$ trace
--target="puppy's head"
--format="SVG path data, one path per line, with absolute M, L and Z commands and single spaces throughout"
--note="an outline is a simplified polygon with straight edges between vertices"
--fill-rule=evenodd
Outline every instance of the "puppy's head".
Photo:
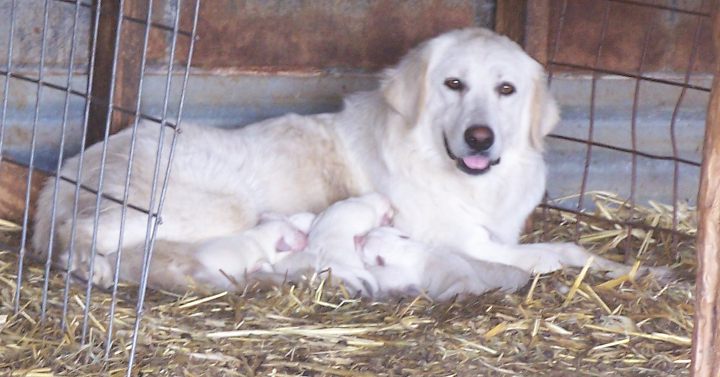
M 376 226 L 387 226 L 392 224 L 392 221 L 395 214 L 395 210 L 388 198 L 381 194 L 376 192 L 372 192 L 356 198 L 360 201 L 372 208 L 376 216 Z
M 257 240 L 262 243 L 267 243 L 267 248 L 276 252 L 297 251 L 303 251 L 307 246 L 308 242 L 307 233 L 295 226 L 292 218 L 289 219 L 282 215 L 271 213 L 261 215 L 260 221 L 256 228 L 262 235 L 263 240 Z M 308 219 L 304 216 L 293 219 L 304 226 Z
M 297 213 L 292 215 L 288 217 L 288 221 L 295 227 L 301 231 L 306 234 L 309 233 L 313 223 L 317 216 L 315 214 L 308 212 Z
M 481 28 L 469 28 L 445 33 L 420 45 L 405 56 L 397 66 L 386 71 L 382 87 L 383 95 L 392 109 L 401 115 L 407 125 L 424 135 L 423 143 L 433 145 L 438 162 L 449 168 L 458 170 L 464 174 L 481 175 L 502 162 L 502 156 L 510 150 L 542 150 L 542 138 L 549 133 L 558 121 L 558 108 L 548 91 L 543 67 L 530 57 L 516 44 L 507 38 Z
M 386 227 L 379 227 L 373 229 L 366 234 L 356 236 L 354 240 L 356 250 L 364 264 L 368 267 L 384 267 L 388 266 L 412 268 L 414 264 L 412 256 L 413 251 L 407 250 L 413 246 L 411 241 L 408 236 L 396 228 Z

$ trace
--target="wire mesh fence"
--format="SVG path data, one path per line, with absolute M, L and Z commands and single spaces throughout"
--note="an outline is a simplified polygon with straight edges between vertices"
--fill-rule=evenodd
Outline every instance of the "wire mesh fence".
M 551 83 L 562 79 L 563 75 L 586 76 L 590 86 L 582 89 L 577 101 L 581 116 L 569 115 L 571 125 L 561 128 L 550 136 L 552 146 L 562 151 L 571 150 L 572 156 L 563 155 L 577 161 L 573 181 L 565 181 L 577 195 L 561 200 L 546 200 L 541 207 L 546 209 L 561 210 L 582 218 L 613 222 L 627 228 L 630 233 L 634 227 L 677 234 L 679 205 L 694 205 L 701 160 L 701 146 L 705 112 L 711 88 L 711 73 L 712 49 L 707 48 L 711 26 L 711 2 L 690 2 L 686 8 L 655 2 L 609 0 L 600 2 L 574 1 L 553 1 L 553 23 L 551 27 L 548 68 Z M 672 224 L 649 225 L 632 219 L 611 219 L 595 212 L 593 203 L 588 201 L 589 193 L 603 190 L 617 192 L 630 208 L 653 199 L 671 206 Z M 669 37 L 661 22 L 670 18 L 677 28 L 672 30 L 676 35 Z M 627 26 L 630 19 L 637 21 L 632 27 Z
M 103 201 L 111 201 L 122 206 L 120 237 L 118 242 L 122 242 L 127 211 L 139 211 L 147 215 L 144 259 L 149 261 L 157 227 L 161 221 L 161 211 L 176 138 L 179 134 L 195 39 L 200 1 L 174 1 L 162 9 L 151 1 L 13 1 L 0 2 L 8 29 L 4 65 L 0 71 L 3 78 L 2 112 L 0 116 L 0 163 L 26 166 L 27 170 L 18 255 L 16 288 L 13 303 L 16 314 L 30 302 L 40 299 L 40 323 L 47 321 L 48 289 L 53 261 L 56 208 L 58 193 L 60 182 L 75 184 L 70 241 L 67 271 L 74 252 L 79 200 L 82 192 L 93 194 L 95 202 L 94 228 L 97 228 Z M 28 253 L 33 190 L 45 176 L 55 176 L 48 248 L 42 252 L 46 258 L 42 297 L 23 297 L 23 285 L 38 283 L 25 280 L 23 274 Z M 104 192 L 103 181 L 110 132 L 120 127 L 132 127 L 132 141 L 129 153 L 124 196 L 115 197 Z M 150 127 L 151 123 L 159 126 L 159 144 L 166 138 L 170 140 L 168 151 L 158 150 L 155 161 L 134 161 L 135 134 L 139 126 Z M 128 199 L 132 168 L 136 163 L 152 165 L 153 172 L 153 194 L 150 202 L 143 205 L 131 204 Z M 88 324 L 92 319 L 90 311 L 93 292 L 92 277 L 97 237 L 96 231 L 92 238 L 89 264 L 79 341 L 82 347 L 89 342 Z M 84 146 L 103 140 L 101 163 L 95 187 L 83 183 Z M 144 301 L 147 277 L 145 269 L 137 294 L 134 331 L 130 345 L 128 376 L 131 372 Z M 117 278 L 112 290 L 104 342 L 104 358 L 108 357 L 113 347 L 113 321 L 117 300 Z M 3 148 L 4 142 L 12 132 L 30 136 L 26 153 L 13 153 L 12 148 Z M 32 99 L 30 122 L 23 123 L 23 107 L 10 101 L 26 95 L 28 85 L 36 87 Z M 62 317 L 55 319 L 66 330 L 72 274 L 65 274 L 65 289 L 62 300 Z M 68 150 L 73 148 L 79 151 L 77 170 L 70 176 L 61 174 Z M 40 132 L 45 143 L 54 136 L 57 156 L 46 152 L 38 165 L 38 143 Z M 163 78 L 162 90 L 148 89 L 145 80 L 148 75 Z M 23 49 L 33 44 L 34 33 L 39 35 L 37 60 Z M 59 124 L 42 117 L 53 111 L 61 111 Z M 161 98 L 159 108 L 149 108 L 147 97 Z M 164 41 L 166 46 L 152 50 L 149 44 Z M 91 346 L 88 352 L 92 355 L 97 351 Z M 35 22 L 30 25 L 17 20 Z M 129 97 L 134 103 L 128 107 Z M 164 152 L 170 157 L 160 158 Z M 114 269 L 119 268 L 119 257 Z M 130 89 L 127 82 L 135 83 Z
M 40 322 L 80 330 L 75 333 L 89 360 L 107 360 L 113 352 L 127 355 L 127 375 L 131 375 L 141 327 L 148 273 L 155 235 L 162 221 L 162 209 L 175 142 L 182 129 L 183 109 L 197 30 L 200 0 L 147 1 L 0 0 L 8 38 L 0 43 L 2 106 L 0 121 L 0 163 L 27 167 L 27 175 L 22 178 L 21 230 L 13 305 L 15 312 L 39 299 Z M 712 6 L 710 2 L 691 3 L 695 8 L 672 6 L 664 3 L 617 0 L 593 1 L 552 1 L 548 71 L 553 85 L 567 77 L 588 76 L 586 96 L 576 100 L 579 110 L 565 128 L 552 135 L 552 148 L 559 150 L 559 159 L 571 159 L 579 168 L 569 170 L 570 180 L 558 179 L 541 206 L 547 218 L 550 211 L 561 211 L 577 218 L 616 224 L 631 234 L 634 228 L 665 232 L 678 239 L 687 234 L 677 231 L 682 201 L 693 203 L 686 193 L 697 189 L 701 153 L 682 137 L 705 119 L 696 109 L 703 108 L 711 89 L 704 53 Z M 83 299 L 70 294 L 72 281 L 79 278 L 65 273 L 62 300 L 56 303 L 48 296 L 50 279 L 57 266 L 53 265 L 56 225 L 55 204 L 51 215 L 42 281 L 28 280 L 23 274 L 29 254 L 34 190 L 44 176 L 55 177 L 52 201 L 71 200 L 73 209 L 65 270 L 69 270 L 75 248 L 79 201 L 89 197 L 94 201 L 93 228 L 97 230 L 104 202 L 122 206 L 117 249 L 121 253 L 127 215 L 131 210 L 146 215 L 143 265 L 129 341 L 118 344 L 115 331 L 121 255 L 116 260 L 106 319 L 93 316 L 91 300 L 97 288 L 92 285 L 98 231 L 92 237 Z M 596 211 L 589 195 L 600 190 L 617 191 L 629 208 L 649 198 L 666 201 L 673 216 L 670 224 L 648 224 L 636 218 L 609 218 Z M 123 195 L 109 195 L 103 187 L 109 136 L 124 126 L 132 130 Z M 140 204 L 128 200 L 134 164 L 146 164 L 153 172 L 151 200 Z M 134 156 L 139 127 L 159 127 L 157 153 L 153 161 L 137 161 Z M 83 184 L 84 147 L 103 141 L 97 184 Z M 652 20 L 677 17 L 688 31 L 688 39 L 675 39 L 669 44 Z M 618 36 L 613 25 L 629 13 L 638 18 L 636 36 Z M 603 105 L 617 94 L 625 102 L 626 115 L 607 122 L 609 106 Z M 62 175 L 66 158 L 79 152 L 78 163 L 72 174 Z M 21 148 L 8 147 L 7 141 L 20 131 L 27 141 Z M 42 285 L 40 298 L 23 294 L 23 285 Z M 75 185 L 71 199 L 58 196 L 60 184 Z M 30 37 L 38 38 L 37 50 L 21 51 Z M 82 309 L 78 323 L 68 315 L 73 304 Z M 48 317 L 50 305 L 61 308 L 61 318 Z M 622 187 L 607 185 L 607 174 L 626 184 Z M 91 324 L 101 322 L 105 334 L 94 333 Z M 613 84 L 629 83 L 623 95 Z M 49 112 L 60 112 L 59 122 L 52 121 Z M 22 107 L 14 101 L 21 97 L 30 101 Z M 656 58 L 666 53 L 673 56 L 669 62 Z M 592 14 L 593 23 L 588 24 L 581 14 Z M 558 182 L 571 182 L 568 194 Z M 657 103 L 652 101 L 657 92 L 665 93 Z M 690 42 L 686 49 L 676 47 L 685 40 Z M 580 221 L 576 221 L 576 237 L 580 237 Z M 578 53 L 577 44 L 585 46 L 585 54 Z M 617 45 L 630 42 L 628 50 Z M 31 20 L 30 26 L 17 20 Z M 579 24 L 585 34 L 578 36 Z

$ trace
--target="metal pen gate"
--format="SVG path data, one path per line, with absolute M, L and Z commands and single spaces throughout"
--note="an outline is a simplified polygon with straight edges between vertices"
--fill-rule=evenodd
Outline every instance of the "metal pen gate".
M 160 138 L 172 138 L 171 156 L 182 118 L 182 111 L 195 41 L 200 1 L 176 1 L 165 9 L 155 6 L 154 1 L 37 1 L 29 2 L 13 0 L 2 4 L 8 12 L 7 54 L 4 69 L 2 112 L 0 120 L 0 150 L 3 145 L 4 136 L 12 131 L 8 125 L 9 103 L 17 87 L 27 83 L 36 86 L 34 109 L 30 130 L 29 153 L 3 154 L 0 160 L 7 191 L 17 190 L 21 185 L 8 179 L 23 165 L 25 194 L 23 204 L 9 203 L 23 208 L 21 222 L 23 228 L 20 239 L 14 307 L 16 313 L 23 309 L 23 302 L 33 302 L 38 297 L 24 297 L 22 293 L 24 267 L 30 228 L 31 198 L 43 177 L 61 170 L 67 143 L 72 142 L 80 147 L 80 167 L 78 173 L 82 170 L 83 147 L 105 140 L 122 126 L 137 127 L 141 119 L 161 125 Z M 161 187 L 161 195 L 142 208 L 128 204 L 128 197 L 116 198 L 102 193 L 102 182 L 97 191 L 67 177 L 59 176 L 60 180 L 76 184 L 74 221 L 77 215 L 77 201 L 81 189 L 97 194 L 97 201 L 110 200 L 123 204 L 123 224 L 126 211 L 142 211 L 148 215 L 146 259 L 150 258 L 155 231 L 161 220 L 161 209 L 171 162 L 162 167 L 159 149 L 157 161 L 153 162 L 155 173 L 153 188 Z M 26 57 L 27 51 L 18 60 L 17 51 L 28 45 L 32 36 L 25 29 L 18 39 L 17 21 L 21 12 L 37 11 L 40 44 L 38 72 L 30 72 L 15 62 Z M 54 106 L 51 111 L 62 111 L 57 156 L 48 156 L 48 152 L 43 153 L 44 161 L 37 163 L 38 141 L 43 121 L 41 108 Z M 138 291 L 135 322 L 129 354 L 127 374 L 131 375 L 147 282 L 142 282 Z M 40 306 L 40 323 L 48 321 L 48 287 L 51 271 L 52 239 L 51 235 Z M 89 337 L 90 305 L 93 285 L 87 282 L 80 338 L 81 347 L 92 341 Z M 117 284 L 115 284 L 109 309 L 104 355 L 106 361 L 113 346 L 113 321 L 116 305 Z M 52 320 L 65 331 L 68 325 L 67 319 L 71 276 L 66 274 L 61 316 Z M 164 77 L 163 89 L 148 92 L 144 85 L 147 74 Z M 51 46 L 62 51 L 54 52 L 54 76 L 48 77 L 46 64 Z M 161 97 L 160 108 L 147 109 L 143 100 L 152 95 Z M 57 71 L 61 52 L 69 53 L 64 78 Z M 150 42 L 167 44 L 162 54 L 148 55 Z M 92 18 L 87 35 L 81 35 L 80 15 Z M 69 129 L 68 119 L 73 112 L 82 129 Z M 63 97 L 60 108 L 47 98 L 58 94 Z M 128 173 L 133 163 L 134 140 L 130 152 Z M 170 11 L 159 15 L 152 13 L 157 8 Z M 58 32 L 69 38 L 69 46 L 62 46 L 66 42 Z M 93 358 L 92 345 L 88 350 L 88 360 Z M 58 200 L 56 183 L 53 200 Z M 81 45 L 81 41 L 88 43 L 90 48 Z M 106 146 L 103 151 L 103 162 L 107 151 Z M 99 173 L 102 181 L 104 165 Z M 95 217 L 96 225 L 99 215 L 96 210 Z M 23 20 L 35 17 L 24 15 Z M 152 212 L 146 208 L 159 208 Z M 47 143 L 48 135 L 42 140 Z M 56 165 L 50 163 L 54 158 Z

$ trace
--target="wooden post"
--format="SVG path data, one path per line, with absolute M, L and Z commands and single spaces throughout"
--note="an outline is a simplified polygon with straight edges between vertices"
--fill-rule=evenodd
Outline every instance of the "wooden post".
M 495 20 L 495 31 L 508 37 L 523 46 L 528 53 L 542 64 L 546 64 L 548 57 L 548 51 L 550 15 L 550 0 L 498 0 L 497 4 Z
M 720 61 L 716 61 L 715 76 L 707 116 L 704 148 L 698 202 L 699 216 L 697 244 L 696 312 L 693 339 L 692 360 L 692 370 L 694 377 L 714 377 L 720 375 L 720 289 L 720 79 Z M 716 11 L 713 17 L 713 36 L 715 51 L 720 52 L 720 12 Z
M 95 55 L 95 68 L 93 77 L 92 98 L 89 117 L 87 146 L 103 139 L 106 125 L 108 100 L 110 92 L 112 66 L 119 8 L 119 1 L 102 1 L 97 47 Z M 139 82 L 140 64 L 144 34 L 144 24 L 125 22 L 122 29 L 121 42 L 116 71 L 115 96 L 114 104 L 134 111 Z M 0 164 L 0 219 L 21 222 L 25 207 L 25 184 L 28 172 L 27 167 L 4 158 Z M 145 17 L 148 5 L 145 0 L 125 0 L 125 13 L 141 19 Z M 116 111 L 112 113 L 111 134 L 129 125 L 133 117 Z M 31 194 L 31 206 L 47 176 L 35 168 L 33 175 Z
M 528 2 L 526 17 L 524 47 L 529 54 L 543 65 L 547 65 L 549 54 L 550 15 L 551 0 L 534 0 Z
M 112 84 L 112 72 L 116 38 L 118 31 L 118 18 L 120 10 L 119 1 L 102 1 L 97 41 L 92 88 L 92 97 L 88 125 L 86 147 L 102 140 L 104 136 L 108 112 L 107 108 Z M 123 22 L 118 57 L 115 69 L 115 91 L 113 104 L 134 111 L 139 83 L 141 58 L 144 33 L 144 25 L 127 22 Z M 138 15 L 142 19 L 147 13 L 148 3 L 143 0 L 126 0 L 124 10 L 125 15 Z M 114 110 L 111 114 L 110 134 L 116 133 L 135 119 L 131 116 Z
M 519 44 L 524 46 L 525 36 L 526 12 L 528 5 L 528 0 L 498 0 L 496 4 L 495 21 L 495 31 L 508 37 Z
M 119 1 L 102 1 L 97 47 L 95 55 L 95 68 L 93 77 L 92 98 L 89 116 L 87 146 L 103 139 L 106 125 L 108 100 L 110 92 L 112 66 L 119 8 Z M 121 42 L 116 71 L 115 96 L 114 104 L 134 111 L 140 74 L 140 65 L 145 26 L 138 23 L 124 22 L 122 29 Z M 29 168 L 4 158 L 0 164 L 0 219 L 21 222 L 25 206 L 25 184 Z M 125 0 L 125 13 L 144 20 L 148 6 L 146 0 Z M 133 120 L 132 116 L 115 111 L 112 115 L 111 134 L 125 127 Z M 31 206 L 34 201 L 47 176 L 35 168 L 33 175 L 31 194 Z

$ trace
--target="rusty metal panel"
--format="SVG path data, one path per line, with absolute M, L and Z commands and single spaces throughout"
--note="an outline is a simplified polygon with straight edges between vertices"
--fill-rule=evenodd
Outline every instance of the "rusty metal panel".
M 24 71 L 37 71 L 41 45 L 44 2 L 39 0 L 23 0 L 17 8 L 15 16 L 17 20 L 15 24 L 14 41 L 15 46 L 22 46 L 14 51 L 13 58 L 13 65 L 18 69 Z M 46 49 L 45 68 L 49 70 L 68 66 L 70 46 L 70 39 L 61 36 L 69 34 L 73 21 L 74 8 L 72 4 L 54 1 L 49 3 L 49 11 L 48 28 L 50 32 L 47 40 L 49 44 Z M 85 69 L 87 60 L 80 57 L 88 55 L 90 8 L 82 8 L 80 17 L 83 21 L 79 26 L 78 35 L 79 41 L 75 64 L 78 69 Z M 0 26 L 0 64 L 5 65 L 5 57 L 8 49 L 9 23 L 4 21 Z M 11 0 L 0 0 L 0 15 L 10 14 Z
M 650 31 L 650 39 L 644 66 L 645 72 L 685 72 L 698 25 L 698 17 L 692 14 L 637 6 L 636 4 L 617 2 L 604 2 L 593 0 L 552 0 L 550 38 L 559 37 L 558 49 L 554 60 L 558 62 L 572 62 L 590 67 L 594 65 L 596 52 L 600 43 L 602 26 L 604 15 L 607 10 L 609 21 L 599 60 L 598 68 L 610 70 L 632 72 L 637 70 L 645 33 Z M 642 3 L 664 6 L 671 6 L 694 12 L 709 13 L 709 5 L 700 0 L 667 1 L 655 0 Z M 714 54 L 713 49 L 699 49 L 693 69 L 694 72 L 710 73 L 713 69 Z M 711 24 L 700 24 L 699 46 L 711 46 Z M 564 3 L 567 4 L 564 14 L 563 29 L 558 33 L 557 27 Z
M 331 68 L 352 69 L 376 69 L 393 63 L 410 48 L 422 40 L 446 30 L 475 24 L 479 14 L 493 10 L 478 5 L 485 2 L 465 0 L 371 1 L 344 0 L 330 1 L 240 0 L 216 0 L 203 3 L 198 31 L 201 42 L 197 46 L 194 61 L 196 67 L 208 69 L 225 69 L 271 71 L 308 71 Z

